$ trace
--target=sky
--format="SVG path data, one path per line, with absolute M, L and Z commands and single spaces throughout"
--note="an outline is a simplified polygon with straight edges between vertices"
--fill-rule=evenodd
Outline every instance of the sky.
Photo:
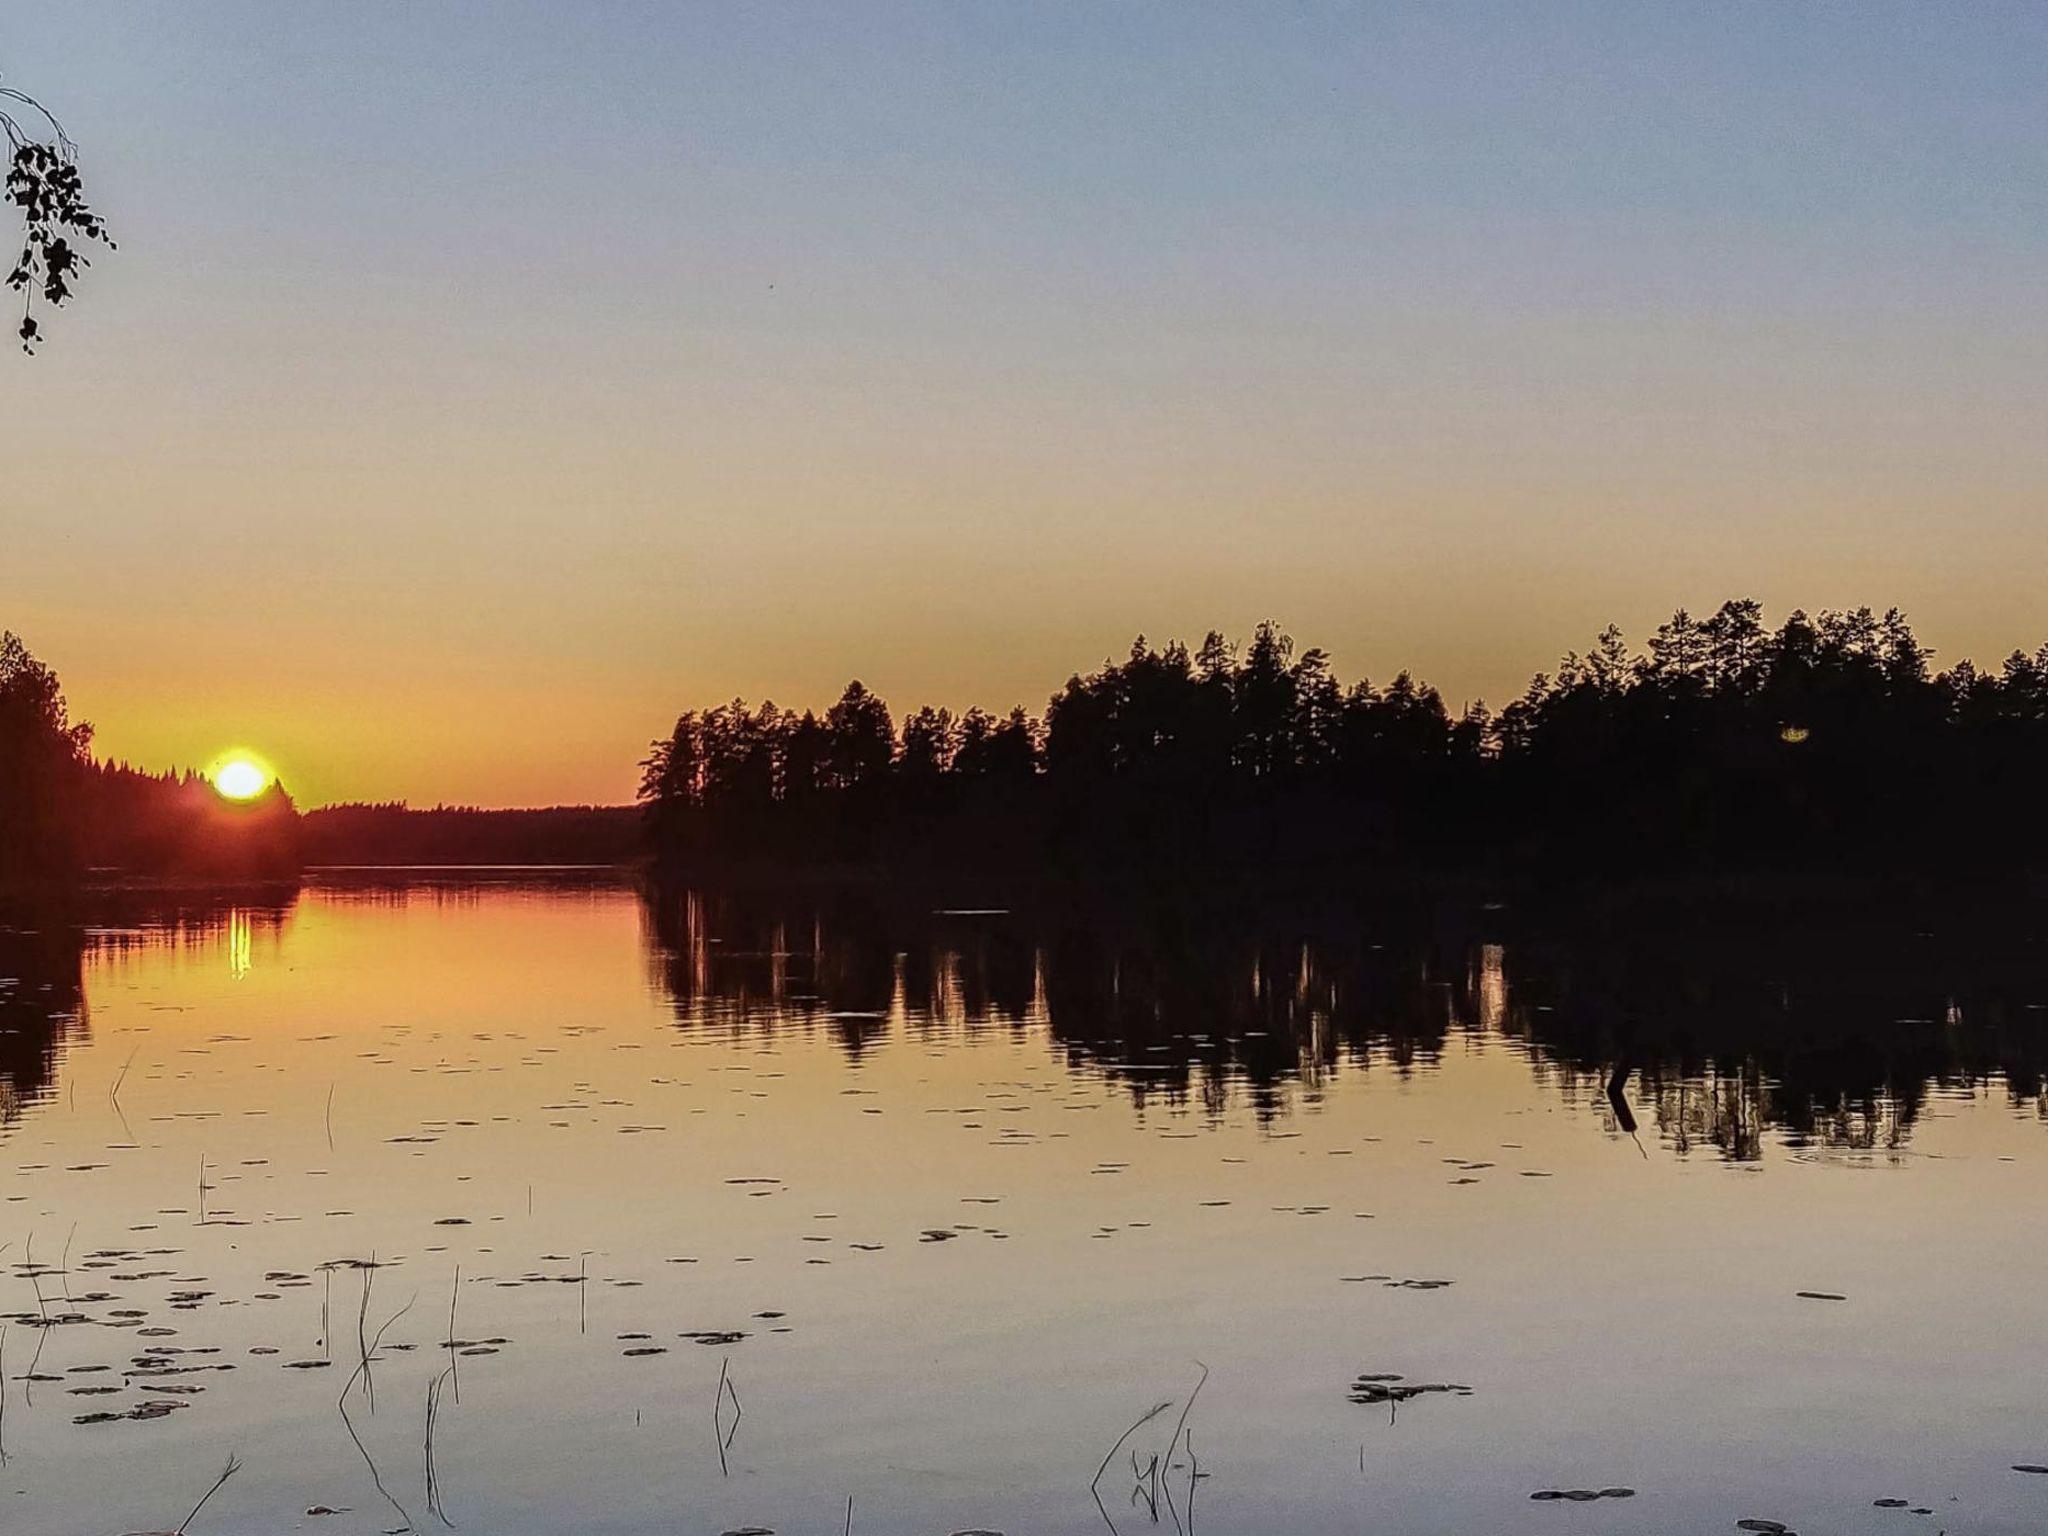
M 630 799 L 640 756 L 681 710 L 735 697 L 820 708 L 857 676 L 897 707 L 1029 704 L 1129 644 L 1277 621 L 1352 678 L 1415 670 L 1450 700 L 1500 703 L 1611 620 L 1638 639 L 1676 607 L 1901 605 L 1938 657 L 1989 660 L 2048 641 L 2048 11 L 2037 5 L 1109 4 L 65 3 L 0 23 L 0 78 L 58 112 L 114 236 L 35 357 L 0 355 L 0 617 L 59 673 L 104 753 L 156 768 L 255 749 L 306 805 L 355 798 L 505 805 Z

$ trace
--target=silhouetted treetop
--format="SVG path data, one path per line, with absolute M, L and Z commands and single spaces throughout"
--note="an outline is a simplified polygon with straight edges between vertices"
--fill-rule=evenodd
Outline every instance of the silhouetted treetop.
M 277 785 L 247 804 L 229 805 L 203 776 L 188 770 L 149 775 L 121 763 L 93 760 L 91 726 L 72 722 L 58 679 L 12 632 L 0 632 L 0 890 L 74 882 L 88 866 L 116 867 L 129 872 L 244 878 L 296 871 L 297 817 L 289 797 Z
M 902 853 L 911 828 L 926 857 L 1118 860 L 1417 863 L 1469 868 L 1811 864 L 1812 860 L 2012 861 L 2048 855 L 2048 816 L 2035 786 L 2048 771 L 2048 651 L 2014 654 L 1996 674 L 1962 663 L 1941 673 L 1898 610 L 1794 611 L 1773 631 L 1756 602 L 1741 598 L 1700 619 L 1680 609 L 1637 649 L 1611 625 L 1495 715 L 1476 702 L 1454 714 L 1438 691 L 1403 670 L 1385 685 L 1340 682 L 1326 654 L 1263 622 L 1241 647 L 1211 631 L 1198 648 L 1137 638 L 1123 658 L 1068 678 L 1041 719 L 920 707 L 895 731 L 886 705 L 856 681 L 822 720 L 738 702 L 684 715 L 646 760 L 642 789 L 659 850 L 672 857 L 831 861 Z
M 55 673 L 31 654 L 17 634 L 0 631 L 0 880 L 43 878 L 76 863 L 75 808 L 67 803 L 69 790 L 90 758 L 91 726 L 69 721 L 68 708 Z

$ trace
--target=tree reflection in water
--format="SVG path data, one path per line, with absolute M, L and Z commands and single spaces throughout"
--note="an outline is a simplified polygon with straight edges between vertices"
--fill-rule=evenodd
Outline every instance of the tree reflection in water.
M 12 1124 L 28 1106 L 54 1093 L 60 1064 L 68 1047 L 90 1037 L 86 978 L 88 962 L 113 963 L 126 952 L 155 948 L 219 950 L 231 976 L 247 975 L 258 936 L 275 936 L 291 912 L 297 893 L 289 891 L 256 899 L 235 893 L 177 899 L 140 893 L 106 893 L 91 901 L 88 920 L 77 913 L 15 914 L 13 921 L 0 921 L 0 1125 Z
M 1459 1039 L 1505 1043 L 1565 1098 L 1597 1109 L 1619 1134 L 1646 1126 L 1674 1150 L 1755 1160 L 1771 1135 L 1786 1147 L 1883 1151 L 1903 1147 L 1932 1096 L 1997 1094 L 2048 1119 L 2042 1069 L 2048 1021 L 2048 957 L 2024 912 L 1954 914 L 1934 925 L 1883 912 L 1748 907 L 1522 914 L 1428 903 L 1382 910 L 1247 911 L 1190 904 L 961 912 L 849 894 L 784 896 L 650 892 L 646 922 L 653 969 L 684 1027 L 733 1033 L 828 1030 L 855 1060 L 901 1029 L 926 1038 L 1039 1029 L 1072 1068 L 1117 1079 L 1138 1103 L 1196 1104 L 1220 1117 L 1237 1096 L 1264 1120 L 1284 1116 L 1338 1073 L 1431 1071 Z

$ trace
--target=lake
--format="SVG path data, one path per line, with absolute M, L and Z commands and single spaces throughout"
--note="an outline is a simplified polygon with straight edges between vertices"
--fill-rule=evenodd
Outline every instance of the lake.
M 288 901 L 122 900 L 90 924 L 0 936 L 1 1529 L 59 1536 L 174 1530 L 233 1455 L 242 1463 L 189 1532 L 955 1533 L 1737 1530 L 2039 1532 L 2048 1522 L 2048 1465 L 2048 1198 L 2048 977 L 2029 917 L 1987 926 L 1597 923 L 1550 932 L 1509 912 L 1166 916 L 1118 904 L 1027 913 L 805 896 L 644 895 L 591 873 L 316 875 Z

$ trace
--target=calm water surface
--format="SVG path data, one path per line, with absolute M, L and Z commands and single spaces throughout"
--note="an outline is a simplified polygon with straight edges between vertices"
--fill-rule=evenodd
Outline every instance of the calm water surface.
M 2036 1532 L 2047 1526 L 2048 1442 L 2042 999 L 2034 971 L 1961 976 L 1900 961 L 1894 945 L 1814 956 L 1799 980 L 1640 956 L 1562 955 L 1461 934 L 1306 943 L 1182 933 L 1170 944 L 984 911 L 884 920 L 506 875 L 493 881 L 314 882 L 287 905 L 130 914 L 78 936 L 10 934 L 0 952 L 0 1309 L 5 1321 L 0 1530 L 83 1536 L 174 1528 L 232 1452 L 245 1463 L 191 1532 L 836 1532 L 919 1532 L 1233 1532 L 1714 1531 L 1762 1518 L 1805 1532 Z M 1465 1388 L 1389 1403 L 1362 1375 Z M 1633 1498 L 1531 1501 L 1533 1492 L 1614 1488 Z

